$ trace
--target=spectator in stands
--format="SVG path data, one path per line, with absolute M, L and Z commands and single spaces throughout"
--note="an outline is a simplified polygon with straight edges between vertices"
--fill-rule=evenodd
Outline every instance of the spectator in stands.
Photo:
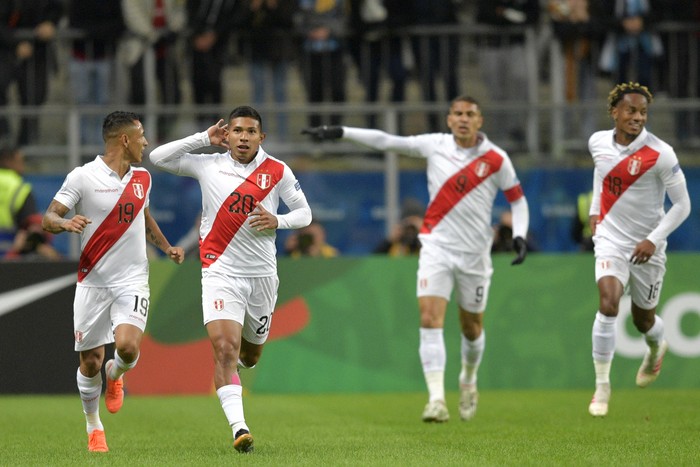
M 242 23 L 238 20 L 240 8 L 235 0 L 187 0 L 188 26 L 191 35 L 189 40 L 191 59 L 192 86 L 194 103 L 200 105 L 217 105 L 223 103 L 223 92 L 222 75 L 226 61 L 231 32 L 237 24 Z M 199 124 L 219 119 L 218 114 L 198 115 Z
M 41 215 L 37 210 L 35 198 L 30 184 L 24 181 L 22 176 L 25 168 L 24 155 L 20 149 L 15 147 L 2 147 L 0 151 L 0 258 L 9 259 L 27 259 L 39 256 L 51 259 L 57 259 L 60 255 L 50 246 L 50 235 L 42 233 L 41 224 Z
M 275 105 L 285 105 L 288 100 L 288 70 L 297 53 L 294 34 L 294 18 L 298 9 L 298 0 L 244 0 L 242 10 L 246 33 L 244 37 L 246 54 L 250 61 L 250 79 L 252 86 L 254 104 L 259 107 L 266 103 L 270 94 Z M 276 137 L 285 141 L 289 136 L 288 124 L 288 115 L 284 112 L 276 112 Z
M 0 79 L 0 107 L 5 107 L 8 102 L 8 93 L 11 83 L 16 82 L 21 106 L 38 106 L 43 104 L 47 99 L 49 78 L 54 62 L 53 50 L 49 46 L 55 37 L 57 24 L 63 13 L 63 2 L 59 0 L 33 0 L 11 1 L 0 1 Z M 39 126 L 37 116 L 28 116 L 20 119 L 17 141 L 19 145 L 25 145 L 37 141 Z M 6 118 L 0 118 L 0 138 L 11 141 L 9 126 Z
M 404 64 L 402 39 L 396 33 L 396 29 L 408 25 L 410 21 L 410 10 L 406 8 L 406 3 L 400 0 L 352 0 L 351 5 L 351 22 L 352 36 L 350 49 L 358 69 L 359 76 L 365 91 L 365 101 L 369 103 L 377 103 L 380 98 L 380 85 L 381 69 L 385 68 L 392 84 L 391 94 L 390 98 L 391 102 L 404 102 L 408 72 Z M 377 127 L 377 114 L 373 112 L 367 117 L 367 127 Z
M 313 222 L 309 225 L 292 233 L 287 239 L 285 243 L 285 250 L 289 256 L 293 258 L 308 257 L 330 258 L 339 256 L 339 251 L 334 247 L 327 243 L 325 229 L 319 222 Z
M 654 10 L 656 18 L 660 17 L 662 21 L 671 21 L 682 25 L 683 29 L 662 34 L 662 38 L 664 42 L 665 62 L 661 68 L 666 78 L 666 84 L 669 96 L 673 98 L 700 98 L 700 36 L 696 33 L 700 23 L 700 0 L 674 0 L 672 1 L 662 1 L 658 8 Z M 686 144 L 700 135 L 700 112 L 691 110 L 679 110 L 674 113 L 676 139 L 681 145 Z
M 125 29 L 119 1 L 72 0 L 68 1 L 68 27 L 85 35 L 73 41 L 69 63 L 69 71 L 73 102 L 79 106 L 87 105 L 104 106 L 110 103 L 114 84 L 112 80 L 115 72 L 115 55 L 118 41 Z M 102 145 L 102 118 L 103 108 L 98 115 L 83 115 L 80 122 L 81 136 L 81 144 Z
M 120 43 L 119 58 L 121 63 L 128 68 L 130 79 L 130 89 L 129 100 L 131 104 L 142 105 L 146 103 L 146 77 L 144 73 L 144 55 L 150 48 L 155 56 L 155 70 L 160 96 L 160 103 L 169 105 L 181 103 L 180 78 L 180 63 L 176 55 L 176 42 L 185 29 L 187 12 L 185 2 L 178 0 L 121 0 L 122 12 L 127 30 L 127 34 Z M 157 136 L 163 139 L 175 120 L 171 115 L 159 119 Z
M 565 100 L 570 103 L 592 101 L 597 97 L 596 87 L 597 65 L 594 61 L 599 55 L 600 46 L 606 30 L 602 12 L 603 7 L 602 0 L 550 0 L 548 5 L 554 34 L 560 43 L 563 56 L 564 69 L 560 71 L 564 74 L 565 84 Z M 580 123 L 572 120 L 578 116 L 573 112 L 565 112 L 569 131 L 573 128 L 578 128 L 580 137 L 585 140 L 596 130 L 596 113 L 592 108 L 581 111 Z
M 301 64 L 302 80 L 305 86 L 307 94 L 307 99 L 310 104 L 318 104 L 324 102 L 343 103 L 346 99 L 346 72 L 345 59 L 347 29 L 346 0 L 299 0 L 299 11 L 297 17 L 297 27 L 302 37 L 301 46 Z M 323 124 L 326 119 L 318 113 L 312 113 L 309 117 L 309 125 L 316 126 Z M 339 125 L 342 117 L 338 114 L 331 114 L 329 120 L 332 125 Z
M 438 102 L 436 83 L 436 76 L 441 76 L 443 80 L 443 95 L 441 101 L 446 102 L 460 94 L 457 77 L 459 62 L 459 38 L 455 35 L 440 36 L 434 35 L 420 35 L 412 39 L 412 48 L 422 93 L 423 100 L 427 102 Z M 413 0 L 406 4 L 406 8 L 410 8 L 412 15 L 411 24 L 418 26 L 427 26 L 435 28 L 442 26 L 457 24 L 457 4 L 452 0 Z M 444 116 L 442 112 L 429 112 L 428 117 L 428 132 L 444 132 Z
M 413 215 L 403 218 L 399 224 L 395 225 L 389 237 L 383 240 L 374 250 L 374 254 L 385 254 L 389 256 L 403 256 L 416 255 L 419 253 L 421 245 L 418 236 L 422 223 L 422 217 Z
M 663 45 L 659 35 L 653 31 L 655 16 L 651 0 L 616 0 L 603 3 L 605 6 L 604 17 L 613 19 L 602 49 L 600 60 L 600 69 L 605 72 L 611 74 L 614 83 L 623 83 L 634 81 L 644 86 L 650 86 L 652 81 L 654 65 L 664 54 Z
M 513 103 L 525 99 L 527 87 L 528 69 L 526 58 L 525 39 L 523 33 L 513 34 L 497 29 L 512 26 L 528 26 L 534 28 L 538 26 L 540 7 L 538 0 L 477 0 L 476 23 L 493 27 L 497 33 L 480 37 L 478 43 L 478 59 L 483 81 L 489 92 L 493 104 Z M 508 138 L 516 144 L 524 140 L 525 134 L 523 123 L 526 119 L 526 115 L 516 112 L 511 109 L 504 109 L 492 120 L 498 122 L 498 127 L 492 128 L 492 138 Z M 498 129 L 503 129 L 505 134 L 498 134 Z

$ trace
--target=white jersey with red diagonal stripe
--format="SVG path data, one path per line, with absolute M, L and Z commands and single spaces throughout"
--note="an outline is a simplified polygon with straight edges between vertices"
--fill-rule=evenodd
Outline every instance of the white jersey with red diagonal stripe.
M 304 193 L 290 168 L 283 162 L 269 155 L 260 147 L 256 156 L 249 164 L 243 165 L 232 158 L 230 153 L 197 154 L 187 152 L 188 148 L 199 148 L 208 146 L 208 136 L 203 132 L 169 143 L 174 152 L 167 159 L 158 162 L 158 167 L 175 174 L 192 177 L 199 181 L 202 194 L 202 213 L 200 229 L 200 252 L 203 268 L 211 272 L 240 277 L 264 277 L 276 275 L 276 230 L 257 231 L 249 226 L 248 215 L 255 207 L 255 202 L 262 198 L 260 204 L 270 213 L 277 214 L 280 199 L 289 207 L 308 206 Z
M 673 186 L 685 180 L 676 155 L 671 147 L 653 134 L 644 129 L 629 146 L 621 146 L 614 142 L 614 130 L 596 132 L 589 138 L 589 150 L 593 159 L 598 179 L 595 186 L 600 186 L 600 191 L 594 195 L 600 198 L 600 211 L 595 237 L 604 238 L 616 245 L 627 249 L 632 248 L 639 242 L 646 238 L 659 223 L 665 214 L 664 206 L 666 187 Z
M 422 242 L 431 241 L 449 249 L 471 253 L 481 253 L 490 251 L 493 238 L 492 211 L 495 198 L 499 190 L 503 191 L 508 201 L 513 202 L 523 196 L 522 189 L 510 159 L 505 151 L 491 142 L 484 133 L 479 133 L 477 145 L 471 148 L 462 148 L 457 145 L 452 134 L 442 133 L 425 134 L 407 137 L 391 135 L 378 130 L 344 127 L 343 138 L 375 148 L 427 159 L 427 172 L 429 200 L 420 237 Z
M 144 209 L 148 207 L 150 195 L 150 182 L 146 183 L 146 178 L 150 181 L 150 175 L 145 168 L 132 167 L 122 179 L 104 163 L 101 156 L 97 156 L 95 160 L 73 170 L 67 175 L 62 186 L 53 198 L 58 202 L 91 220 L 81 235 L 81 251 L 83 251 L 95 232 L 99 231 L 107 235 L 120 230 L 118 225 L 102 225 L 116 207 L 118 216 L 113 218 L 129 224 L 128 228 L 115 239 L 110 240 L 114 243 L 97 260 L 90 271 L 81 282 L 82 286 L 95 287 L 116 287 L 133 284 L 148 283 L 148 262 L 146 252 L 146 241 Z M 136 197 L 145 197 L 143 208 L 136 213 L 130 205 L 117 206 L 125 189 L 130 186 Z M 144 183 L 129 184 L 134 177 L 144 177 Z

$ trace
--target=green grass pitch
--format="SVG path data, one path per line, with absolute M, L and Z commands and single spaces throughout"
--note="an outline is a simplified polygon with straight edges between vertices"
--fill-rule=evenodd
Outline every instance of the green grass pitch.
M 586 411 L 593 391 L 516 391 L 482 390 L 477 415 L 471 422 L 460 422 L 457 411 L 458 393 L 447 393 L 452 420 L 443 424 L 425 424 L 419 420 L 426 396 L 420 393 L 345 395 L 284 395 L 252 394 L 244 397 L 247 421 L 255 438 L 255 453 L 243 455 L 232 449 L 230 430 L 215 395 L 196 397 L 127 397 L 120 413 L 108 414 L 102 400 L 101 415 L 110 448 L 110 453 L 87 453 L 84 419 L 77 394 L 54 396 L 0 396 L 0 466 L 94 465 L 137 466 L 211 466 L 226 465 L 281 466 L 299 465 L 316 466 L 389 466 L 488 465 L 683 466 L 700 465 L 700 390 L 613 390 L 609 416 L 594 420 Z

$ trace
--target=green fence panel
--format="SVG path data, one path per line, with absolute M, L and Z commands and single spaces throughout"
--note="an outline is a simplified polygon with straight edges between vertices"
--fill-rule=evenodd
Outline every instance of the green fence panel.
M 247 389 L 256 392 L 363 392 L 418 391 L 425 389 L 418 356 L 419 318 L 415 293 L 417 258 L 366 257 L 354 258 L 279 260 L 280 289 L 277 314 L 273 319 L 273 335 L 277 321 L 290 332 L 270 340 L 257 367 L 242 374 Z M 592 256 L 585 254 L 531 254 L 523 266 L 511 267 L 509 255 L 494 256 L 495 269 L 485 316 L 486 350 L 479 374 L 480 388 L 592 388 L 594 379 L 591 355 L 591 330 L 598 303 Z M 663 374 L 655 384 L 660 387 L 700 387 L 700 292 L 694 271 L 700 254 L 671 254 L 658 312 L 664 319 L 671 348 L 665 360 Z M 201 317 L 199 264 L 193 261 L 179 267 L 161 261 L 152 263 L 152 306 L 147 333 L 157 342 L 174 345 L 206 339 Z M 629 319 L 629 298 L 625 296 L 618 325 L 617 348 L 611 376 L 614 387 L 633 387 L 635 375 L 644 351 L 643 341 Z M 460 363 L 459 323 L 455 304 L 449 305 L 444 334 L 447 348 L 446 389 L 456 390 Z M 309 313 L 296 329 L 288 322 L 302 316 L 301 307 Z

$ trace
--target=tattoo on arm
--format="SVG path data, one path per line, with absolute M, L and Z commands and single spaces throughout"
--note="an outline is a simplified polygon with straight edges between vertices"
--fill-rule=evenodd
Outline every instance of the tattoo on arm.
M 161 244 L 160 240 L 150 227 L 146 226 L 146 236 L 149 242 L 159 248 L 161 248 Z

